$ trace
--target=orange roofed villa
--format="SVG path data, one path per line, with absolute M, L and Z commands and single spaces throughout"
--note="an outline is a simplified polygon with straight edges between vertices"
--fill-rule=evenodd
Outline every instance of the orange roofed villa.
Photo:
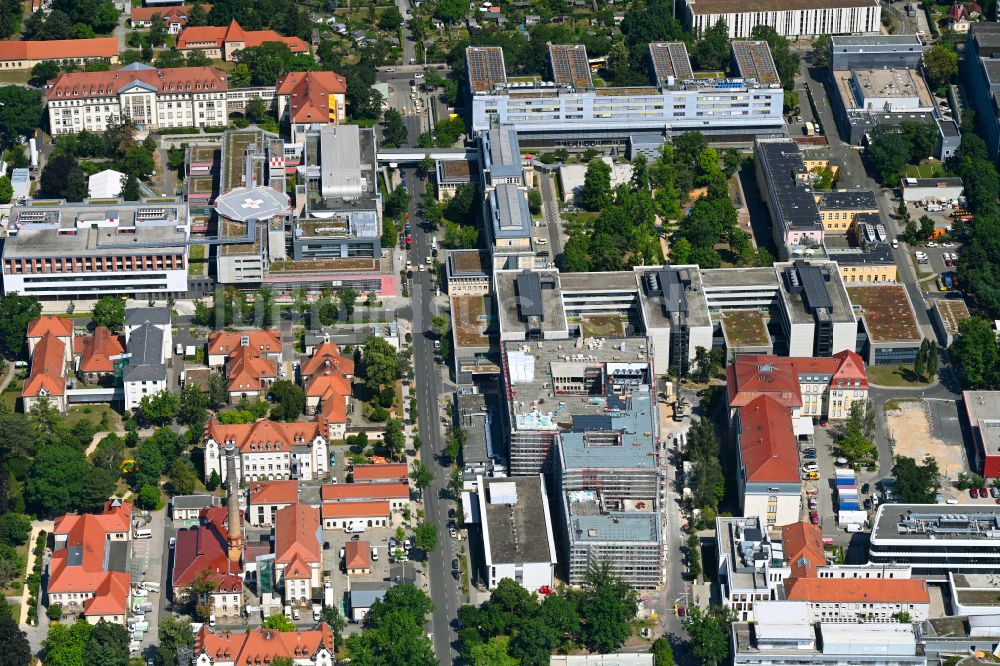
M 252 424 L 221 424 L 214 417 L 207 423 L 203 437 L 205 448 L 205 479 L 209 479 L 214 470 L 225 483 L 227 476 L 223 453 L 230 443 L 237 449 L 236 470 L 239 481 L 254 482 L 280 479 L 309 481 L 320 477 L 327 472 L 329 460 L 327 426 L 321 414 L 312 421 L 285 423 L 262 419 Z
M 286 43 L 292 53 L 309 53 L 309 48 L 305 41 L 297 37 L 285 37 L 272 30 L 245 31 L 234 18 L 228 27 L 206 26 L 188 27 L 181 32 L 177 40 L 177 50 L 182 51 L 202 50 L 208 58 L 233 61 L 237 53 L 247 48 L 258 47 L 265 43 L 276 42 Z
M 53 530 L 53 551 L 50 562 L 46 590 L 49 604 L 59 603 L 69 614 L 81 613 L 88 622 L 95 624 L 101 619 L 118 624 L 125 624 L 130 599 L 130 576 L 129 572 L 131 515 L 132 505 L 116 498 L 107 501 L 102 514 L 66 514 L 56 519 Z
M 193 666 L 240 666 L 271 663 L 278 657 L 287 657 L 296 666 L 334 666 L 334 639 L 332 631 L 327 624 L 321 623 L 311 630 L 284 632 L 268 629 L 253 629 L 243 633 L 231 631 L 214 631 L 204 624 L 195 637 Z

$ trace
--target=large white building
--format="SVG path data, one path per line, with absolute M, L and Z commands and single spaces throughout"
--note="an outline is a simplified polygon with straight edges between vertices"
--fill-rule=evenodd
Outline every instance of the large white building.
M 730 39 L 750 38 L 754 28 L 759 25 L 771 27 L 781 36 L 792 39 L 809 38 L 824 34 L 879 34 L 881 27 L 881 6 L 879 0 L 835 0 L 831 3 L 818 0 L 783 0 L 767 3 L 766 8 L 734 0 L 688 0 L 686 21 L 691 29 L 698 37 L 721 20 L 726 22 Z
M 554 586 L 554 572 L 557 559 L 552 525 L 543 476 L 537 475 L 528 477 L 490 478 L 478 477 L 478 507 L 482 525 L 482 535 L 489 589 L 494 589 L 502 579 L 509 578 L 533 593 L 544 586 Z
M 782 114 L 783 91 L 767 45 L 762 42 L 752 42 L 745 60 L 734 43 L 734 69 L 731 78 L 695 79 L 684 44 L 650 44 L 650 51 L 655 73 L 653 85 L 622 88 L 595 87 L 591 78 L 586 52 L 582 46 L 550 46 L 552 79 L 539 82 L 508 81 L 501 47 L 469 47 L 466 52 L 472 103 L 472 130 L 481 132 L 495 126 L 511 126 L 521 137 L 574 142 L 579 145 L 620 141 L 637 132 L 699 131 L 732 136 L 784 135 L 786 131 Z
M 214 470 L 225 483 L 227 472 L 223 457 L 225 448 L 230 444 L 236 447 L 238 452 L 236 469 L 241 481 L 259 481 L 281 479 L 313 480 L 325 474 L 328 468 L 328 444 L 325 424 L 321 416 L 314 421 L 287 423 L 263 420 L 250 424 L 222 424 L 213 418 L 207 424 L 203 438 L 205 445 L 205 480 L 209 479 Z
M 228 82 L 225 74 L 211 67 L 190 67 L 167 69 L 157 69 L 141 63 L 133 63 L 117 71 L 65 73 L 56 78 L 46 93 L 50 126 L 54 135 L 88 130 L 98 132 L 127 115 L 141 128 L 153 129 L 174 127 L 223 126 L 227 124 L 227 98 Z
M 99 298 L 105 295 L 132 295 L 138 298 L 180 296 L 187 292 L 187 242 L 189 230 L 187 205 L 169 198 L 159 198 L 152 202 L 98 202 L 68 203 L 61 201 L 33 201 L 30 206 L 18 206 L 11 209 L 9 231 L 2 250 L 4 292 L 34 296 L 44 299 L 73 298 Z

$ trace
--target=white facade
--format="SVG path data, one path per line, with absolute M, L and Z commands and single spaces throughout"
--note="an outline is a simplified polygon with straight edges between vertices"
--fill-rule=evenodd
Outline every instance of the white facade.
M 274 525 L 275 515 L 278 510 L 290 506 L 291 502 L 279 503 L 259 503 L 251 502 L 247 509 L 246 516 L 249 523 L 254 526 L 265 526 L 270 527 Z
M 328 468 L 328 443 L 323 435 L 317 434 L 309 441 L 298 442 L 292 446 L 275 442 L 272 449 L 270 443 L 261 443 L 259 451 L 256 444 L 241 448 L 237 461 L 237 473 L 241 481 L 259 481 L 281 479 L 297 479 L 303 481 L 311 481 L 325 474 Z M 208 479 L 213 471 L 217 472 L 224 483 L 227 474 L 222 452 L 225 447 L 225 442 L 218 442 L 210 435 L 205 444 L 205 478 Z
M 799 521 L 801 514 L 801 484 L 774 484 L 777 490 L 771 493 L 767 488 L 759 489 L 762 484 L 757 484 L 748 484 L 742 495 L 743 515 L 759 517 L 772 527 L 790 524 Z
M 124 391 L 125 407 L 126 411 L 131 411 L 138 408 L 143 397 L 147 395 L 154 395 L 168 388 L 166 379 L 158 380 L 128 381 L 123 382 Z
M 495 124 L 509 125 L 518 132 L 559 132 L 596 130 L 630 132 L 671 128 L 677 130 L 739 130 L 751 127 L 770 128 L 775 134 L 784 132 L 782 87 L 776 85 L 766 86 L 742 79 L 734 79 L 698 86 L 667 88 L 638 88 L 628 94 L 605 94 L 599 90 L 577 91 L 563 87 L 518 88 L 502 89 L 492 93 L 474 95 L 472 99 L 472 131 L 485 131 Z
M 139 127 L 149 129 L 201 126 L 224 126 L 228 123 L 226 90 L 164 94 L 137 86 L 115 94 L 98 95 L 82 99 L 50 99 L 47 105 L 51 129 L 54 135 L 78 132 L 85 129 L 96 132 L 103 132 L 109 124 L 119 122 L 123 115 L 129 115 Z
M 771 27 L 781 36 L 792 39 L 809 38 L 825 34 L 878 34 L 881 29 L 881 5 L 876 0 L 862 7 L 856 2 L 846 6 L 834 6 L 811 9 L 778 9 L 767 11 L 730 11 L 736 7 L 728 1 L 724 6 L 711 0 L 701 3 L 696 0 L 689 0 L 687 7 L 687 20 L 692 32 L 699 36 L 722 20 L 726 22 L 731 39 L 750 39 L 754 26 L 763 25 Z

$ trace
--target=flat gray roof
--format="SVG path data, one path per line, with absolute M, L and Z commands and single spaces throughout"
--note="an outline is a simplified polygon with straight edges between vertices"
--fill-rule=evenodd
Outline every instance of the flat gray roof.
M 98 228 L 79 229 L 75 234 L 61 233 L 55 228 L 38 229 L 22 228 L 14 235 L 10 235 L 6 238 L 3 249 L 3 258 L 50 258 L 85 256 L 131 256 L 138 253 L 183 254 L 187 251 L 183 243 L 187 238 L 186 230 L 171 226 L 139 226 L 134 228 L 126 228 L 129 233 L 112 228 Z
M 541 475 L 535 476 L 497 478 L 483 478 L 483 487 L 485 512 L 482 517 L 485 529 L 488 533 L 491 560 L 497 563 L 550 562 L 554 546 L 550 541 L 550 526 L 547 517 L 546 497 Z M 512 483 L 516 491 L 516 500 L 514 504 L 494 503 L 493 489 L 499 485 L 504 486 L 504 497 L 509 490 Z M 498 491 L 496 499 L 501 499 Z
M 569 511 L 569 535 L 571 543 L 589 544 L 610 543 L 636 543 L 659 544 L 661 540 L 661 523 L 659 514 L 655 512 L 629 511 L 623 512 L 603 512 L 593 491 L 571 491 L 566 494 L 566 501 Z
M 878 210 L 877 198 L 874 192 L 870 190 L 854 189 L 856 190 L 840 190 L 819 192 L 819 210 L 850 210 L 855 209 Z
M 525 331 L 528 325 L 527 316 L 521 313 L 519 295 L 517 289 L 516 280 L 521 271 L 515 270 L 503 270 L 494 272 L 497 307 L 500 320 L 501 332 Z M 552 270 L 532 271 L 539 275 L 542 285 L 542 301 L 544 312 L 538 324 L 543 332 L 567 332 L 568 325 L 561 295 L 559 283 L 561 277 L 558 271 Z
M 599 468 L 622 469 L 652 468 L 656 466 L 655 452 L 656 412 L 650 389 L 632 391 L 630 398 L 625 398 L 623 411 L 612 412 L 610 419 L 610 430 L 622 432 L 619 445 L 607 445 L 605 441 L 598 445 L 590 445 L 585 432 L 579 431 L 564 432 L 560 434 L 561 447 L 560 452 L 565 469 Z
M 793 323 L 810 323 L 816 321 L 815 309 L 820 308 L 828 309 L 831 320 L 836 323 L 856 322 L 850 298 L 835 261 L 811 261 L 779 262 L 773 265 L 779 276 L 778 281 L 786 308 Z M 786 271 L 802 266 L 806 271 L 798 271 L 799 277 L 815 275 L 818 269 L 819 277 L 814 279 L 807 277 L 808 282 L 803 290 L 793 294 L 792 287 L 785 276 Z
M 573 429 L 575 417 L 608 417 L 610 410 L 621 412 L 624 406 L 618 396 L 602 394 L 596 385 L 591 393 L 582 395 L 558 395 L 552 384 L 554 375 L 564 378 L 596 372 L 606 371 L 609 363 L 645 364 L 651 349 L 646 337 L 628 337 L 624 338 L 606 338 L 602 344 L 583 345 L 583 338 L 574 339 L 515 341 L 503 343 L 503 352 L 507 359 L 507 372 L 512 392 L 509 398 L 513 429 L 531 431 L 542 430 L 553 431 Z
M 905 35 L 872 35 L 868 36 L 854 35 L 832 35 L 832 44 L 835 46 L 867 46 L 914 45 L 918 47 L 923 47 L 919 39 L 915 34 L 907 34 Z
M 501 183 L 495 187 L 489 196 L 489 206 L 494 237 L 499 238 L 531 238 L 532 220 L 526 197 L 522 191 L 515 185 L 507 183 Z
M 480 134 L 480 139 L 482 143 L 482 151 L 484 159 L 483 169 L 489 171 L 493 178 L 521 178 L 522 172 L 519 144 L 515 129 L 508 127 L 503 127 L 489 130 Z
M 991 503 L 950 505 L 944 504 L 880 504 L 873 523 L 872 539 L 880 539 L 934 541 L 945 547 L 948 541 L 969 540 L 995 541 L 1000 529 L 1000 506 Z
M 801 184 L 796 178 L 807 173 L 801 150 L 794 141 L 786 139 L 780 140 L 758 140 L 756 144 L 756 154 L 762 165 L 766 177 L 764 186 L 768 188 L 780 218 L 771 221 L 783 231 L 788 229 L 814 231 L 822 228 L 822 222 L 812 188 Z

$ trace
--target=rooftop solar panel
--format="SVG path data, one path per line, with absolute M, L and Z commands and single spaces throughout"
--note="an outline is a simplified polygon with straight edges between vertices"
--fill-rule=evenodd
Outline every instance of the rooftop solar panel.
M 681 42 L 658 42 L 649 44 L 650 57 L 654 68 L 654 74 L 658 84 L 663 85 L 671 82 L 671 78 L 675 81 L 680 81 L 695 78 L 685 44 Z
M 583 45 L 557 45 L 549 44 L 551 66 L 554 80 L 559 83 L 569 84 L 575 88 L 590 88 L 593 84 L 586 49 Z

